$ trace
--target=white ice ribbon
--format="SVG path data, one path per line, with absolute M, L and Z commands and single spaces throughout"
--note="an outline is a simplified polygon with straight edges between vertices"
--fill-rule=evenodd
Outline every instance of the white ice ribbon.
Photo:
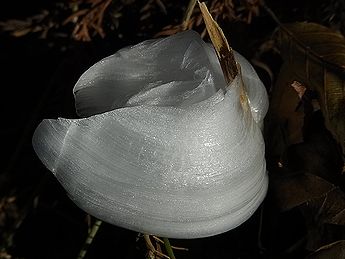
M 264 144 L 260 127 L 267 110 L 268 103 L 265 89 L 251 65 L 237 53 L 236 58 L 240 64 L 251 110 L 244 110 L 240 101 L 240 77 L 236 78 L 230 86 L 226 87 L 215 53 L 194 31 L 187 31 L 163 39 L 146 41 L 134 46 L 126 48 L 98 62 L 83 74 L 74 88 L 77 112 L 83 119 L 71 119 L 43 120 L 36 130 L 33 139 L 33 146 L 38 156 L 48 169 L 52 171 L 75 203 L 82 209 L 100 219 L 112 224 L 140 232 L 174 238 L 195 238 L 215 235 L 229 230 L 244 222 L 253 214 L 264 198 L 268 184 L 264 155 Z

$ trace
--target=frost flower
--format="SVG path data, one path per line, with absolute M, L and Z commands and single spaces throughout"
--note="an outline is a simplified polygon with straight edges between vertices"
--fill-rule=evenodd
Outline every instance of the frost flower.
M 187 31 L 162 39 L 145 41 L 137 45 L 125 48 L 95 64 L 84 73 L 74 87 L 74 92 L 77 112 L 82 119 L 56 119 L 43 120 L 34 133 L 33 146 L 39 158 L 56 177 L 66 190 L 69 196 L 77 205 L 88 213 L 106 222 L 139 232 L 174 238 L 196 238 L 214 235 L 233 229 L 249 218 L 264 199 L 268 183 L 264 155 L 264 145 L 260 125 L 267 111 L 268 101 L 264 87 L 251 65 L 237 53 L 236 58 L 241 67 L 245 88 L 249 101 L 249 110 L 240 101 L 242 78 L 238 77 L 227 87 L 213 48 L 204 42 L 196 32 Z

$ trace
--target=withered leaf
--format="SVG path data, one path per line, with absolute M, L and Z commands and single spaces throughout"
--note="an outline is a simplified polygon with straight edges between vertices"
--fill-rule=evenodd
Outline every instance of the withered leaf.
M 13 31 L 12 34 L 14 37 L 20 37 L 24 36 L 33 31 L 33 29 L 29 27 L 21 30 L 19 30 Z
M 337 187 L 322 178 L 311 174 L 302 174 L 289 175 L 284 177 L 271 177 L 271 186 L 275 200 L 276 204 L 281 211 L 286 211 L 303 204 L 319 198 L 324 196 L 332 190 Z
M 298 94 L 291 85 L 291 84 L 295 78 L 294 71 L 289 63 L 285 62 L 281 67 L 281 68 L 274 86 L 270 103 L 270 110 L 269 115 L 270 123 L 273 129 L 280 127 L 284 136 L 287 145 L 290 145 L 302 142 L 303 138 L 302 128 L 304 123 L 304 111 L 301 109 L 296 109 L 300 101 Z M 270 152 L 275 152 L 275 145 L 269 146 Z
M 308 256 L 306 259 L 345 259 L 345 240 L 340 240 L 333 243 L 323 246 Z
M 282 56 L 284 60 L 285 66 L 279 75 L 285 79 L 278 79 L 277 92 L 278 98 L 274 98 L 274 92 L 271 106 L 277 106 L 277 108 L 282 108 L 279 102 L 283 100 L 278 97 L 282 95 L 280 88 L 286 88 L 293 80 L 297 80 L 305 84 L 309 89 L 317 91 L 322 112 L 325 118 L 325 122 L 327 127 L 333 134 L 343 148 L 343 154 L 345 151 L 345 60 L 345 39 L 341 34 L 321 25 L 313 23 L 294 23 L 282 25 L 275 37 Z M 282 110 L 276 110 L 278 114 Z
M 233 52 L 229 45 L 227 40 L 222 30 L 216 22 L 212 17 L 207 8 L 205 3 L 198 2 L 208 32 L 213 45 L 216 51 L 226 82 L 229 84 L 231 83 L 238 73 L 238 71 L 236 63 Z
M 345 226 L 345 195 L 343 191 L 338 188 L 335 188 L 330 191 L 326 193 L 322 197 L 312 200 L 306 204 L 305 203 L 305 208 L 310 211 L 312 211 L 312 215 L 317 215 L 317 220 L 321 223 L 340 225 Z

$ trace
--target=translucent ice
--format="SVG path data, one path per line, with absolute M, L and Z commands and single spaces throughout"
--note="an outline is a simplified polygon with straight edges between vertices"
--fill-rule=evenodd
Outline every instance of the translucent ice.
M 134 46 L 123 49 L 95 64 L 81 76 L 74 89 L 77 112 L 83 119 L 69 119 L 45 120 L 38 126 L 33 137 L 33 146 L 40 159 L 55 175 L 75 203 L 87 212 L 104 221 L 139 232 L 174 238 L 196 238 L 214 235 L 230 230 L 247 220 L 255 211 L 265 196 L 268 182 L 266 172 L 264 154 L 264 144 L 259 126 L 264 118 L 268 104 L 266 91 L 251 65 L 240 54 L 235 55 L 242 69 L 243 79 L 249 100 L 250 109 L 246 110 L 240 100 L 241 80 L 239 76 L 227 87 L 214 51 L 194 31 L 187 31 L 163 39 L 146 41 Z

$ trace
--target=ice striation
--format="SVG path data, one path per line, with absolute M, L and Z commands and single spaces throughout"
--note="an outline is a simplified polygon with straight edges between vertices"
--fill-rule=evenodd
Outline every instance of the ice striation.
M 41 122 L 33 135 L 33 146 L 39 158 L 56 177 L 66 190 L 70 198 L 87 213 L 112 224 L 139 232 L 173 238 L 199 238 L 223 233 L 241 224 L 253 214 L 265 197 L 268 183 L 264 154 L 264 143 L 260 127 L 267 110 L 268 103 L 266 91 L 254 70 L 247 60 L 236 53 L 236 59 L 241 67 L 245 91 L 249 101 L 249 109 L 240 97 L 243 92 L 240 75 L 227 87 L 214 51 L 195 31 L 187 31 L 162 39 L 145 41 L 137 45 L 125 48 L 95 64 L 84 73 L 76 84 L 74 90 L 77 112 L 83 119 L 48 119 Z

